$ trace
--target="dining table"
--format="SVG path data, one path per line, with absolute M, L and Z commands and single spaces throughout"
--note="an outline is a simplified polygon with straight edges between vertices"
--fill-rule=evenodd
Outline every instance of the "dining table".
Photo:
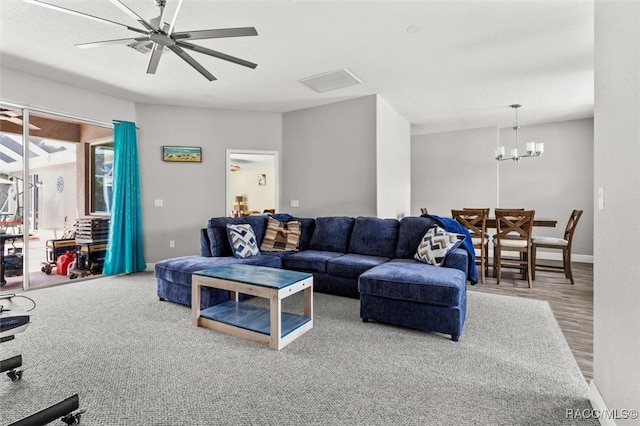
M 538 218 L 534 217 L 533 224 L 534 227 L 556 227 L 558 221 L 553 219 L 547 218 Z M 496 221 L 495 217 L 487 217 L 486 222 L 486 228 L 496 228 Z

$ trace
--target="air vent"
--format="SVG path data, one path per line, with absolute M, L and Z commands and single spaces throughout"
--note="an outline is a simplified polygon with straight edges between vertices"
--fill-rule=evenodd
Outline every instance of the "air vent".
M 328 72 L 301 79 L 299 81 L 317 92 L 325 92 L 342 88 L 363 83 L 362 81 L 350 71 L 346 68 Z

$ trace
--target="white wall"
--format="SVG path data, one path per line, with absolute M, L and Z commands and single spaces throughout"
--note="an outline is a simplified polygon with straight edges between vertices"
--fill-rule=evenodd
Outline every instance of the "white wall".
M 638 254 L 640 250 L 640 223 L 637 219 L 640 206 L 640 60 L 640 2 L 616 2 L 595 0 L 595 101 L 594 192 L 600 187 L 604 188 L 604 210 L 595 209 L 594 286 L 594 383 L 608 409 L 640 409 L 640 295 Z M 618 419 L 617 425 L 640 425 L 640 419 Z
M 280 211 L 303 217 L 313 217 L 334 215 L 365 216 L 376 216 L 376 96 L 368 96 L 352 100 L 286 113 L 283 116 L 282 162 Z M 290 200 L 299 200 L 299 208 L 290 208 Z
M 377 199 L 376 204 L 377 216 L 385 218 L 399 218 L 410 214 L 411 202 L 411 169 L 410 165 L 411 145 L 410 123 L 405 119 L 385 101 L 377 95 L 376 124 Z
M 0 99 L 19 104 L 42 108 L 82 118 L 110 123 L 115 119 L 130 121 L 135 121 L 136 117 L 135 104 L 125 100 L 82 89 L 69 85 L 55 82 L 4 67 L 0 67 Z
M 76 163 L 69 163 L 67 164 L 59 165 L 31 170 L 31 173 L 38 173 L 38 178 L 42 185 L 39 189 L 40 198 L 39 203 L 40 208 L 39 213 L 39 229 L 50 229 L 61 231 L 64 227 L 66 217 L 68 223 L 74 223 L 78 215 L 76 190 L 77 184 L 76 180 L 77 172 L 77 167 Z M 62 192 L 58 192 L 57 187 L 57 181 L 58 177 L 62 177 L 64 184 Z
M 173 257 L 199 253 L 199 229 L 205 227 L 210 218 L 216 216 L 227 216 L 225 199 L 226 187 L 226 149 L 280 151 L 282 122 L 281 114 L 231 111 L 151 105 L 144 104 L 137 107 L 138 140 L 140 161 L 142 207 L 144 234 L 145 260 L 149 263 Z M 162 145 L 185 145 L 202 147 L 202 163 L 171 163 L 162 161 L 161 150 Z M 153 207 L 156 199 L 163 199 L 163 207 Z M 175 241 L 175 248 L 169 248 L 169 240 Z
M 584 213 L 576 230 L 573 249 L 575 260 L 591 261 L 593 252 L 593 118 L 520 127 L 519 136 L 520 150 L 524 149 L 524 142 L 533 140 L 545 143 L 545 152 L 541 157 L 524 159 L 519 162 L 508 161 L 498 162 L 493 158 L 496 146 L 505 144 L 508 153 L 515 143 L 514 131 L 511 127 L 499 129 L 494 127 L 413 136 L 411 157 L 412 179 L 412 213 L 419 214 L 420 207 L 425 207 L 433 214 L 449 216 L 452 208 L 473 207 L 521 207 L 536 210 L 536 216 L 555 219 L 559 222 L 556 228 L 536 228 L 536 234 L 558 236 L 562 234 L 573 209 L 583 209 Z

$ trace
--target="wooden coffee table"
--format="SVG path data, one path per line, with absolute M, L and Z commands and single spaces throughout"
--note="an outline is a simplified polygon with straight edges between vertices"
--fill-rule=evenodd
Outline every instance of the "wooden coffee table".
M 313 327 L 313 274 L 252 265 L 233 264 L 215 267 L 197 271 L 192 274 L 192 325 L 203 327 L 267 344 L 273 349 L 280 350 Z M 230 291 L 230 300 L 201 310 L 200 305 L 201 286 L 211 287 Z M 304 306 L 303 315 L 282 312 L 282 300 L 300 291 L 304 291 Z M 237 296 L 241 293 L 270 299 L 269 308 L 264 308 L 240 301 Z

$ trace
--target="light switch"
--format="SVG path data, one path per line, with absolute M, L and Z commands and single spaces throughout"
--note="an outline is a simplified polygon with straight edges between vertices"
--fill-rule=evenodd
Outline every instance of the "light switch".
M 163 207 L 163 199 L 155 199 L 154 202 L 154 207 Z
M 299 206 L 299 200 L 291 200 L 290 202 L 290 206 L 294 208 L 300 207 Z
M 599 187 L 598 190 L 598 198 L 597 196 L 598 202 L 598 209 L 600 210 L 604 210 L 604 189 L 603 187 Z

